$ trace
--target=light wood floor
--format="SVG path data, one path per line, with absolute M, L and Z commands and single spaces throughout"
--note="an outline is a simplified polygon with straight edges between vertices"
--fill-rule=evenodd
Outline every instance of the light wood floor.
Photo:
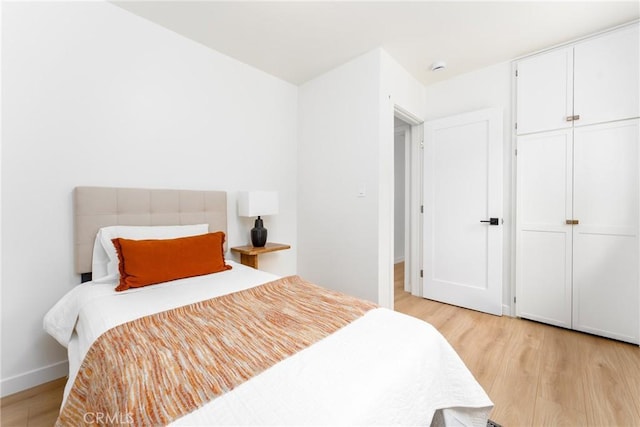
M 487 392 L 495 405 L 491 418 L 505 427 L 536 426 L 640 426 L 640 347 L 518 319 L 493 316 L 415 297 L 402 290 L 402 264 L 396 266 L 395 310 L 430 322 L 446 337 Z M 54 423 L 60 406 L 65 380 L 61 379 L 2 399 L 0 419 L 2 427 L 51 427 Z
M 640 426 L 640 347 L 516 318 L 494 316 L 414 297 L 403 290 L 403 264 L 396 264 L 395 310 L 430 322 L 442 333 L 455 349 L 495 404 L 491 419 L 505 427 L 526 426 Z
M 1 402 L 0 417 L 0 426 L 5 427 L 50 427 L 55 424 L 62 399 L 66 378 L 62 378 L 16 394 L 3 398 Z

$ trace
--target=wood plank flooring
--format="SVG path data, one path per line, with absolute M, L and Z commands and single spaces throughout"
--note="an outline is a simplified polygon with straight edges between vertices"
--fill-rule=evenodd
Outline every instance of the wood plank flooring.
M 637 346 L 521 319 L 494 316 L 414 297 L 403 290 L 403 264 L 397 264 L 395 270 L 395 309 L 433 324 L 447 339 L 456 350 L 495 404 L 491 419 L 506 427 L 519 426 L 640 426 L 640 348 Z
M 53 381 L 13 395 L 2 398 L 0 410 L 0 426 L 5 427 L 50 427 L 54 425 L 60 408 L 64 387 L 66 383 L 66 378 L 62 378 Z
M 430 322 L 446 337 L 487 392 L 496 405 L 490 417 L 505 427 L 534 426 L 599 426 L 640 427 L 640 347 L 524 320 L 494 316 L 414 297 L 402 289 L 403 266 L 399 263 L 396 267 L 395 305 L 396 310 Z M 4 427 L 51 427 L 54 423 L 60 406 L 65 380 L 61 379 L 1 399 L 0 425 Z

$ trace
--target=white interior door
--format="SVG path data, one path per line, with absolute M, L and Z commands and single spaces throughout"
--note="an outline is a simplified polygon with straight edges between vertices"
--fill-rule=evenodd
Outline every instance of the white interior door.
M 501 109 L 487 109 L 426 122 L 425 127 L 424 172 L 424 268 L 423 297 L 497 315 L 502 315 L 502 277 L 503 245 L 502 237 L 503 191 L 503 158 L 502 113 Z M 490 218 L 495 218 L 496 225 L 490 224 Z

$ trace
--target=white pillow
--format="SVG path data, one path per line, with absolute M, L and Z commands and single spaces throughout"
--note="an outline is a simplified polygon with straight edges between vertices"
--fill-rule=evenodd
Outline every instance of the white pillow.
M 198 224 L 194 225 L 166 226 L 114 226 L 104 227 L 99 230 L 97 234 L 94 242 L 92 266 L 92 281 L 97 283 L 116 282 L 119 280 L 118 258 L 116 250 L 111 240 L 119 237 L 136 240 L 153 239 L 169 239 L 199 235 L 209 233 L 208 224 Z

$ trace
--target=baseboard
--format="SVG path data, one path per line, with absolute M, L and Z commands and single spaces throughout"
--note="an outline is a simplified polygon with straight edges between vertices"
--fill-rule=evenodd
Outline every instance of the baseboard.
M 503 304 L 502 311 L 502 313 L 504 316 L 513 317 L 511 312 L 511 308 L 510 305 L 506 304 Z
M 8 378 L 2 379 L 0 382 L 0 397 L 4 397 L 12 394 L 26 390 L 39 385 L 68 375 L 68 361 L 63 361 L 51 365 Z

